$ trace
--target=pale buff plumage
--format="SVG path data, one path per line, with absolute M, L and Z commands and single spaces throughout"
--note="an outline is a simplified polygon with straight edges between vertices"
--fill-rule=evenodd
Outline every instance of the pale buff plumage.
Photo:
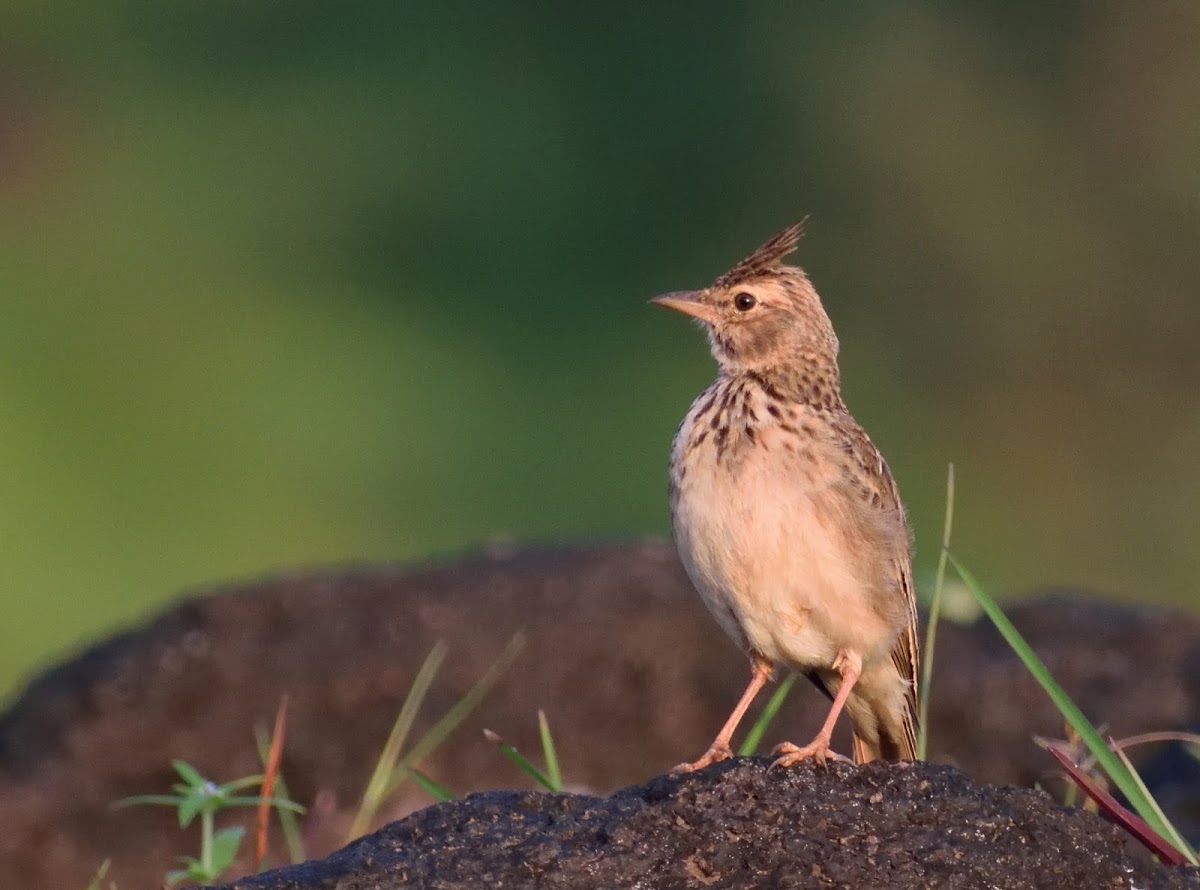
M 915 758 L 916 615 L 910 564 L 910 538 L 898 492 L 884 460 L 841 401 L 836 336 L 815 291 L 802 270 L 781 263 L 799 242 L 800 224 L 782 231 L 704 290 L 667 294 L 654 301 L 698 318 L 707 331 L 721 373 L 695 401 L 680 427 L 672 448 L 670 497 L 673 527 L 681 559 L 702 598 L 726 632 L 750 654 L 754 667 L 749 688 L 707 753 L 683 769 L 694 769 L 730 755 L 730 738 L 750 702 L 777 665 L 804 672 L 835 700 L 818 738 L 804 748 L 783 744 L 778 764 L 826 756 L 832 728 L 843 705 L 853 721 L 855 760 Z

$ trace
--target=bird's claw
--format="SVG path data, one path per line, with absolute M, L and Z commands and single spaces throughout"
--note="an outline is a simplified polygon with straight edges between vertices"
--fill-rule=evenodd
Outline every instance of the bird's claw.
M 733 752 L 727 744 L 723 745 L 714 743 L 700 758 L 692 762 L 679 764 L 669 772 L 676 775 L 690 773 L 727 759 L 733 756 Z
M 807 745 L 800 747 L 788 742 L 784 742 L 778 745 L 772 750 L 773 754 L 780 755 L 772 763 L 768 770 L 778 768 L 785 768 L 810 759 L 823 767 L 827 766 L 827 760 L 831 759 L 836 761 L 850 763 L 850 759 L 831 750 L 829 746 L 830 742 L 829 738 L 820 733 L 814 740 Z

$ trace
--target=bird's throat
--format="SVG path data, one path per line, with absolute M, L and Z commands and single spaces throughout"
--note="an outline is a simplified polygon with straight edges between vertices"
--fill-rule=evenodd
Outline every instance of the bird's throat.
M 787 365 L 741 372 L 751 381 L 765 392 L 771 398 L 784 402 L 803 404 L 817 410 L 828 411 L 844 407 L 840 390 L 840 377 L 836 363 L 825 360 L 791 362 Z

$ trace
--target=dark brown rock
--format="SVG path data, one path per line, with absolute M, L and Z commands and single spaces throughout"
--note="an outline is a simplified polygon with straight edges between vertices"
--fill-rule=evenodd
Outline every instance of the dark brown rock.
M 814 767 L 768 771 L 766 759 L 730 761 L 686 777 L 663 776 L 604 798 L 527 792 L 489 792 L 424 809 L 319 861 L 282 869 L 226 885 L 224 890 L 362 890 L 501 887 L 578 888 L 892 888 L 1054 888 L 1196 888 L 1200 871 L 1163 867 L 1116 828 L 1087 812 L 1060 807 L 1041 791 L 977 786 L 952 767 L 923 764 Z
M 166 790 L 175 779 L 168 762 L 181 757 L 221 781 L 259 771 L 252 727 L 270 722 L 282 693 L 291 695 L 284 772 L 298 801 L 334 800 L 332 815 L 310 826 L 310 854 L 322 855 L 341 845 L 352 809 L 418 667 L 435 641 L 444 638 L 451 650 L 414 730 L 417 737 L 481 676 L 518 629 L 526 634 L 526 649 L 485 703 L 425 764 L 426 771 L 458 792 L 529 785 L 526 779 L 480 738 L 484 726 L 497 730 L 528 752 L 537 751 L 536 710 L 548 711 L 570 787 L 603 792 L 639 781 L 703 750 L 748 679 L 748 663 L 722 635 L 687 582 L 668 543 L 656 541 L 573 550 L 499 552 L 440 567 L 382 566 L 288 574 L 182 602 L 146 627 L 111 640 L 39 677 L 0 720 L 0 886 L 81 887 L 106 857 L 121 888 L 153 887 L 178 856 L 195 852 L 195 836 L 180 832 L 165 810 L 109 810 L 121 796 Z M 1117 735 L 1188 726 L 1200 717 L 1200 619 L 1176 611 L 1122 607 L 1064 595 L 1016 606 L 1009 612 L 1092 719 Z M 941 627 L 930 720 L 933 759 L 951 760 L 982 781 L 1029 784 L 1050 775 L 1050 760 L 1029 740 L 1033 734 L 1062 735 L 1060 722 L 1049 703 L 989 624 Z M 820 722 L 826 702 L 801 683 L 768 741 L 805 740 Z M 430 802 L 428 796 L 408 786 L 383 816 L 394 819 Z M 1196 804 L 1194 783 L 1177 797 L 1177 816 Z
M 84 886 L 99 862 L 112 857 L 112 874 L 122 887 L 152 887 L 182 854 L 195 853 L 196 834 L 180 832 L 167 811 L 143 809 L 109 811 L 110 802 L 134 794 L 165 791 L 176 779 L 168 763 L 180 757 L 220 781 L 260 771 L 252 733 L 256 723 L 269 724 L 282 694 L 291 696 L 284 770 L 294 798 L 308 805 L 321 793 L 337 800 L 336 811 L 310 836 L 310 853 L 320 855 L 338 847 L 378 754 L 423 658 L 438 639 L 451 650 L 413 731 L 416 739 L 484 674 L 516 632 L 524 631 L 527 645 L 502 682 L 463 727 L 424 766 L 431 775 L 459 792 L 527 785 L 527 779 L 482 739 L 482 728 L 495 729 L 527 751 L 537 750 L 536 709 L 548 711 L 571 787 L 606 791 L 662 771 L 704 747 L 749 675 L 749 664 L 727 643 L 687 585 L 671 549 L 659 541 L 566 551 L 498 552 L 442 567 L 367 567 L 285 575 L 185 601 L 143 629 L 115 638 L 39 677 L 0 722 L 0 886 Z M 431 801 L 409 785 L 383 816 L 395 818 Z

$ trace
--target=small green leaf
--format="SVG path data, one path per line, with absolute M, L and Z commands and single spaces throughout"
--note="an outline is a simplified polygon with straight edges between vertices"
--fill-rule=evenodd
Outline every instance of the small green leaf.
M 194 880 L 207 883 L 216 878 L 217 874 L 206 868 L 202 863 L 197 860 L 193 860 L 189 866 L 188 871 L 189 877 Z
M 210 877 L 215 878 L 223 872 L 233 863 L 244 834 L 244 828 L 239 826 L 223 829 L 214 833 L 212 840 L 212 867 L 213 873 Z
M 192 857 L 176 857 L 183 864 L 184 868 L 167 872 L 166 881 L 169 885 L 185 880 L 204 881 L 208 880 L 207 873 L 200 860 Z
M 196 769 L 186 762 L 181 760 L 173 760 L 172 765 L 181 778 L 191 787 L 195 788 L 204 785 L 207 781 Z
M 186 828 L 205 807 L 209 802 L 209 798 L 200 791 L 196 791 L 184 797 L 179 803 L 178 814 L 179 823 L 181 828 Z

